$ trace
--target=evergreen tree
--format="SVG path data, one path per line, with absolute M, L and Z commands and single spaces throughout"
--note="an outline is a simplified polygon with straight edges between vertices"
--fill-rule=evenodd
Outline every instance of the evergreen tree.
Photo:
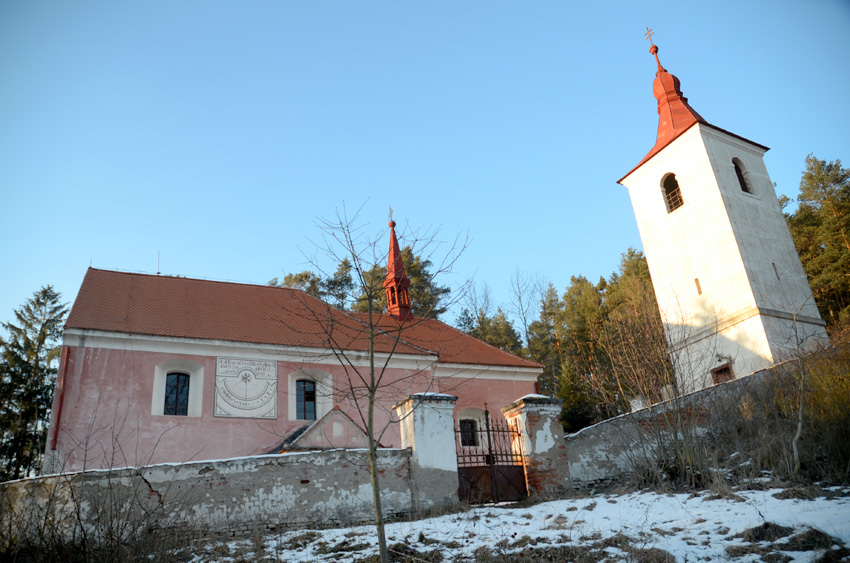
M 452 289 L 436 284 L 430 271 L 432 264 L 430 260 L 414 255 L 412 249 L 408 246 L 402 249 L 402 257 L 407 275 L 410 280 L 408 291 L 412 314 L 418 317 L 427 318 L 437 318 L 448 310 L 444 304 Z M 364 273 L 363 287 L 371 288 L 369 293 L 376 298 L 376 310 L 381 311 L 386 309 L 386 294 L 380 289 L 386 276 L 386 266 L 376 265 Z M 365 289 L 351 307 L 353 311 L 365 312 L 368 308 Z
M 322 287 L 322 279 L 313 272 L 308 270 L 297 273 L 287 273 L 281 282 L 276 277 L 269 281 L 267 285 L 275 287 L 283 287 L 301 290 L 314 297 L 321 299 L 323 298 Z
M 531 357 L 543 365 L 544 371 L 539 380 L 541 393 L 555 396 L 558 388 L 558 379 L 563 358 L 561 351 L 561 335 L 558 331 L 559 326 L 556 322 L 561 316 L 563 305 L 554 286 L 549 282 L 547 289 L 543 291 L 540 300 L 540 317 L 529 325 L 529 340 L 528 344 Z
M 335 307 L 342 310 L 346 309 L 347 301 L 349 296 L 354 288 L 354 284 L 351 273 L 353 269 L 349 258 L 344 258 L 339 264 L 337 269 L 332 276 L 321 281 L 320 285 L 322 298 Z
M 669 355 L 666 338 L 646 260 L 641 252 L 631 248 L 622 255 L 620 269 L 609 277 L 605 300 L 606 315 L 603 334 L 602 345 L 608 358 L 611 381 L 616 382 L 616 393 L 623 399 L 622 408 L 626 408 L 624 400 L 639 397 L 653 403 L 661 400 L 664 386 L 674 381 L 673 368 Z
M 564 400 L 562 419 L 566 430 L 573 431 L 629 410 L 628 399 L 639 396 L 655 401 L 660 398 L 662 387 L 671 381 L 672 369 L 667 353 L 666 342 L 645 258 L 641 252 L 630 248 L 622 257 L 619 269 L 607 279 L 602 278 L 596 285 L 582 276 L 574 276 L 561 299 L 551 285 L 542 295 L 540 319 L 529 325 L 529 348 L 534 358 L 544 365 L 544 373 L 540 379 L 542 392 L 555 395 Z
M 827 162 L 810 155 L 806 159 L 806 168 L 802 176 L 797 211 L 786 215 L 789 228 L 798 251 L 822 317 L 831 326 L 850 324 L 850 222 L 850 169 L 842 168 L 840 160 Z M 782 203 L 787 204 L 790 200 L 783 196 Z
M 467 308 L 463 310 L 458 320 L 458 325 L 461 330 L 491 345 L 508 352 L 519 355 L 522 351 L 522 346 L 519 334 L 515 329 L 512 323 L 507 317 L 502 309 L 498 308 L 496 313 L 490 317 L 485 311 L 481 310 L 474 317 Z
M 309 270 L 298 273 L 287 273 L 283 279 L 273 278 L 267 285 L 277 287 L 284 287 L 301 290 L 338 308 L 344 310 L 350 306 L 350 311 L 365 312 L 369 309 L 367 294 L 374 300 L 372 311 L 385 311 L 387 306 L 386 295 L 382 287 L 386 274 L 386 267 L 378 264 L 362 272 L 363 279 L 356 280 L 356 286 L 361 290 L 353 302 L 349 303 L 355 286 L 355 281 L 352 276 L 353 267 L 349 258 L 343 258 L 332 276 L 323 278 Z M 424 318 L 437 318 L 447 310 L 445 302 L 451 292 L 450 288 L 437 285 L 430 270 L 432 266 L 431 261 L 414 255 L 410 247 L 404 247 L 401 252 L 410 284 L 408 291 L 412 313 L 416 316 Z
M 60 349 L 59 343 L 62 328 L 68 305 L 60 303 L 61 296 L 49 285 L 40 289 L 19 309 L 15 310 L 15 322 L 1 324 L 10 336 L 0 340 L 2 359 L 0 363 L 0 468 L 0 481 L 28 476 L 38 471 L 45 446 L 48 420 Z

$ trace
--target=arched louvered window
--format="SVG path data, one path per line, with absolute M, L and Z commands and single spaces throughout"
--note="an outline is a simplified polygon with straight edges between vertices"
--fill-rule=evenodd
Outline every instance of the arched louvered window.
M 674 174 L 669 174 L 663 178 L 662 185 L 667 212 L 670 213 L 683 205 L 683 200 L 680 188 L 677 180 Z

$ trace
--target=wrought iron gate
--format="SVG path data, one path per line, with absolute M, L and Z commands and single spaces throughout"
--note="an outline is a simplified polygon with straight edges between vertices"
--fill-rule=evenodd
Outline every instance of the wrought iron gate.
M 486 406 L 483 419 L 461 419 L 456 428 L 456 443 L 458 463 L 459 487 L 459 495 L 461 499 L 473 503 L 482 503 L 519 500 L 527 496 L 524 467 L 519 431 L 503 420 L 492 420 Z

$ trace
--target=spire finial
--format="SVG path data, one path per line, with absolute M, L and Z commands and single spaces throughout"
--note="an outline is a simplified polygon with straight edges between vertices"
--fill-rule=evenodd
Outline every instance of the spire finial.
M 390 204 L 389 209 L 389 225 L 392 229 L 393 228 L 397 225 L 396 224 L 393 219 L 393 210 Z
M 657 54 L 659 49 L 654 43 L 652 39 L 652 35 L 654 35 L 654 31 L 647 26 L 647 31 L 644 37 L 649 40 L 651 44 L 650 53 L 655 56 L 659 71 L 665 71 L 661 64 Z

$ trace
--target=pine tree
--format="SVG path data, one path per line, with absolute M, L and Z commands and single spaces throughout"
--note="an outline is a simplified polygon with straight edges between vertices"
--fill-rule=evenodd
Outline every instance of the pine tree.
M 806 159 L 806 167 L 800 183 L 799 207 L 793 214 L 786 214 L 788 225 L 822 316 L 829 325 L 834 327 L 839 323 L 850 325 L 850 278 L 847 274 L 850 269 L 850 169 L 842 168 L 840 160 L 827 162 L 810 155 Z M 782 200 L 786 205 L 790 200 L 783 196 Z
M 437 285 L 431 272 L 432 262 L 414 254 L 411 247 L 407 246 L 402 249 L 402 257 L 407 275 L 410 280 L 409 295 L 411 310 L 415 316 L 425 318 L 439 318 L 447 309 L 444 303 L 451 292 L 450 288 Z M 386 275 L 386 268 L 377 263 L 372 269 L 363 272 L 364 278 L 362 286 L 376 289 L 381 288 Z M 368 310 L 368 302 L 365 291 L 360 296 L 352 305 L 352 311 L 364 312 Z M 386 296 L 382 289 L 372 292 L 376 299 L 376 310 L 381 311 L 386 309 Z
M 67 305 L 60 303 L 61 296 L 49 285 L 40 289 L 19 309 L 15 310 L 16 323 L 1 323 L 9 336 L 6 340 L 0 339 L 2 358 L 0 362 L 0 475 L 0 481 L 28 476 L 38 471 L 45 446 L 48 420 L 60 349 L 58 345 L 64 320 L 67 313 Z
M 463 309 L 457 321 L 459 328 L 465 332 L 499 349 L 518 355 L 522 352 L 522 346 L 519 335 L 515 328 L 502 309 L 498 308 L 495 314 L 491 316 L 480 310 L 477 315 L 473 316 L 468 309 Z

